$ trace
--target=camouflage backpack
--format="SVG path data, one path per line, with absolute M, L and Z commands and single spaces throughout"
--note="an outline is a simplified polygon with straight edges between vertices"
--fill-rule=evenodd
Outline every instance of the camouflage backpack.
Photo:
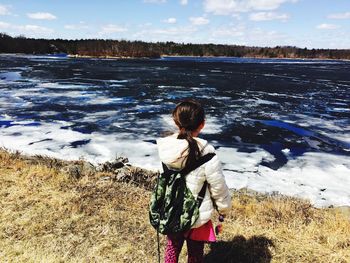
M 205 194 L 207 186 L 207 182 L 205 182 L 198 195 L 197 200 L 194 197 L 186 185 L 186 175 L 211 159 L 215 156 L 215 153 L 210 153 L 199 158 L 195 165 L 192 167 L 186 168 L 180 171 L 169 170 L 163 163 L 164 172 L 159 175 L 156 186 L 152 193 L 149 214 L 151 225 L 160 233 L 165 234 L 182 232 L 189 230 L 199 217 L 199 209 Z

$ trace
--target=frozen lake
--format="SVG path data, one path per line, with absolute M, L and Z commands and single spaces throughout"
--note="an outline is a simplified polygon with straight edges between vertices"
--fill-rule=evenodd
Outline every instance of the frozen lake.
M 215 146 L 222 161 L 226 179 L 229 186 L 236 189 L 245 187 L 262 192 L 274 192 L 308 198 L 317 206 L 340 205 L 350 205 L 350 62 L 340 61 L 327 61 L 221 58 L 172 58 L 135 60 L 78 59 L 12 55 L 0 55 L 0 147 L 18 150 L 31 154 L 42 154 L 65 159 L 84 158 L 92 162 L 97 163 L 113 159 L 117 155 L 127 156 L 131 163 L 148 169 L 160 169 L 160 165 L 156 150 L 155 139 L 175 129 L 170 114 L 176 103 L 185 98 L 194 97 L 204 104 L 207 114 L 207 124 L 200 137 L 208 140 Z

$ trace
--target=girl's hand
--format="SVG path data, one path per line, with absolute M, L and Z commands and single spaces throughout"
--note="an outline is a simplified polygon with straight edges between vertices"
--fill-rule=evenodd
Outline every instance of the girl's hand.
M 215 234 L 218 235 L 222 232 L 223 228 L 222 224 L 220 224 L 216 226 L 215 229 Z
M 224 222 L 224 215 L 220 214 L 219 217 L 219 222 L 220 222 L 215 228 L 215 234 L 217 235 L 223 231 L 223 227 L 221 223 Z

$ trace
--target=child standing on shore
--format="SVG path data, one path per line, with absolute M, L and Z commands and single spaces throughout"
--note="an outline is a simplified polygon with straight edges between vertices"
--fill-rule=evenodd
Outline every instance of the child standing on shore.
M 203 262 L 204 246 L 204 242 L 212 242 L 216 241 L 213 225 L 211 219 L 215 207 L 221 215 L 225 215 L 231 207 L 231 198 L 222 171 L 220 162 L 216 155 L 212 159 L 186 175 L 186 184 L 196 198 L 206 180 L 208 184 L 202 203 L 199 209 L 199 217 L 195 223 L 189 231 L 185 232 L 167 235 L 167 244 L 165 254 L 165 263 L 177 263 L 184 241 L 186 240 L 188 251 L 188 262 L 192 263 L 197 262 Z M 197 137 L 205 125 L 205 115 L 204 110 L 199 102 L 192 100 L 188 100 L 178 103 L 172 114 L 173 119 L 179 130 L 178 132 L 173 135 L 163 138 L 157 140 L 159 155 L 161 160 L 169 169 L 176 170 L 181 170 L 186 167 L 191 167 L 201 156 L 215 152 L 214 148 L 205 140 Z

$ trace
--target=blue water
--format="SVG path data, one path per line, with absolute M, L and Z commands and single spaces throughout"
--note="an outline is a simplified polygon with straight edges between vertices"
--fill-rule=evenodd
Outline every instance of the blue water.
M 287 123 L 281 121 L 275 120 L 262 120 L 261 122 L 266 125 L 271 126 L 277 127 L 291 131 L 296 134 L 300 136 L 314 136 L 315 133 L 311 131 L 309 131 L 300 127 L 297 127 Z

